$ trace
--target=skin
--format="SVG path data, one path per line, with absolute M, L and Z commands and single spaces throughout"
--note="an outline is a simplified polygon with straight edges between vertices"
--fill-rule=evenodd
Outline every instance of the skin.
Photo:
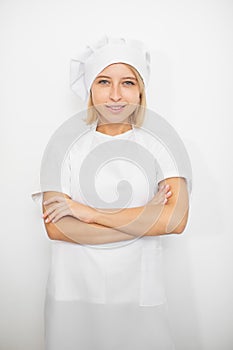
M 106 243 L 124 240 L 129 240 L 142 235 L 158 235 L 176 233 L 178 234 L 183 232 L 187 223 L 189 203 L 186 183 L 183 178 L 178 177 L 166 179 L 160 182 L 158 192 L 149 203 L 144 206 L 132 208 L 106 209 L 96 209 L 75 201 L 66 195 L 58 192 L 44 192 L 43 217 L 48 235 L 51 239 L 60 240 L 76 243 L 88 243 L 93 244 Z M 134 74 L 127 66 L 121 63 L 117 63 L 107 67 L 97 76 L 92 85 L 91 91 L 92 95 L 93 103 L 100 115 L 97 131 L 113 136 L 128 131 L 132 126 L 127 122 L 129 116 L 140 102 L 140 95 L 138 83 Z M 121 112 L 113 112 L 106 106 L 111 105 L 125 105 Z
M 45 225 L 49 238 L 53 240 L 60 240 L 80 244 L 102 244 L 115 242 L 135 239 L 134 235 L 130 235 L 118 227 L 114 229 L 104 225 L 94 223 L 94 220 L 90 220 L 91 216 L 96 215 L 96 210 L 77 202 L 73 201 L 70 197 L 65 194 L 57 192 L 51 192 L 49 191 L 44 193 L 44 199 L 46 200 L 43 205 Z M 156 195 L 153 200 L 166 202 L 167 200 L 166 196 L 169 197 L 168 190 L 164 186 Z M 51 222 L 57 214 L 63 216 L 59 219 L 55 219 L 55 222 Z M 80 217 L 81 210 L 83 215 L 82 220 L 77 218 L 78 215 Z M 154 208 L 158 207 L 158 203 Z M 60 208 L 62 204 L 63 208 Z
M 100 114 L 98 125 L 96 130 L 112 136 L 122 133 L 131 129 L 131 125 L 126 121 L 128 121 L 127 117 L 133 112 L 140 103 L 140 94 L 138 82 L 134 74 L 126 65 L 120 63 L 118 64 L 113 64 L 107 67 L 101 72 L 97 76 L 92 85 L 91 92 L 92 90 L 92 99 L 94 105 Z M 120 104 L 127 105 L 122 112 L 117 114 L 112 114 L 106 106 L 111 105 L 119 105 Z

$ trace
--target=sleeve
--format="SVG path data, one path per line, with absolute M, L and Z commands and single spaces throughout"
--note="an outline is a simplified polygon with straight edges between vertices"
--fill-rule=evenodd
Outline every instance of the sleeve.
M 189 194 L 191 193 L 192 189 L 192 174 L 191 165 L 188 154 L 184 145 L 179 144 L 175 143 L 169 144 L 165 144 L 161 142 L 157 145 L 155 155 L 156 168 L 157 180 L 157 185 L 161 181 L 173 177 L 180 177 L 185 178 Z
M 32 186 L 32 190 L 30 194 L 30 195 L 32 199 L 38 207 L 40 211 L 41 215 L 42 213 L 42 195 L 40 187 L 40 171 L 38 166 L 37 172 L 34 178 L 34 180 Z
M 83 112 L 81 112 L 64 122 L 52 135 L 44 151 L 40 166 L 40 170 L 37 175 L 37 179 L 35 179 L 35 185 L 31 194 L 33 200 L 40 205 L 40 210 L 42 211 L 42 197 L 43 192 L 50 191 L 62 192 L 71 197 L 71 179 L 72 147 L 82 134 L 89 130 L 89 126 L 84 123 L 83 116 Z
M 147 109 L 145 113 L 142 132 L 145 134 L 145 140 L 147 145 L 147 149 L 152 153 L 154 160 L 156 176 L 155 185 L 158 189 L 158 183 L 165 179 L 173 177 L 183 177 L 186 181 L 189 194 L 192 190 L 192 171 L 190 159 L 185 145 L 181 137 L 171 124 L 165 119 L 153 111 Z
M 35 179 L 31 195 L 32 200 L 38 205 L 42 215 L 42 208 L 43 192 L 49 191 L 53 191 L 60 192 L 64 193 L 71 197 L 71 171 L 70 156 L 69 152 L 65 157 L 65 158 L 61 163 L 58 157 L 46 156 L 47 160 L 43 159 L 41 164 L 41 168 L 37 175 Z

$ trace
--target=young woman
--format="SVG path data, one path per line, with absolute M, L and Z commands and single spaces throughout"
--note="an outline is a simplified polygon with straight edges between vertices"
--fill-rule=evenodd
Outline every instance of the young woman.
M 181 234 L 187 225 L 189 206 L 189 197 L 187 184 L 189 173 L 177 166 L 159 138 L 148 130 L 143 129 L 146 107 L 145 89 L 149 76 L 149 54 L 139 41 L 104 37 L 94 46 L 88 47 L 79 60 L 72 60 L 71 73 L 71 87 L 80 96 L 89 101 L 86 121 L 87 129 L 69 143 L 62 161 L 60 184 L 51 176 L 56 162 L 56 152 L 60 143 L 53 140 L 53 157 L 46 156 L 48 166 L 43 167 L 41 172 L 48 172 L 49 182 L 42 173 L 41 193 L 43 193 L 43 217 L 47 234 L 51 241 L 52 249 L 52 258 L 45 307 L 45 336 L 46 350 L 80 349 L 87 350 L 174 349 L 167 316 L 166 298 L 162 281 L 161 236 L 165 234 Z

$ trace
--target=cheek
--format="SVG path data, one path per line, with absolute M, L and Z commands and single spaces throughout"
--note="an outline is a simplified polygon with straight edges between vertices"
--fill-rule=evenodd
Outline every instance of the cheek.
M 128 91 L 127 94 L 128 101 L 129 100 L 134 103 L 137 104 L 139 104 L 140 100 L 140 92 L 138 91 Z
M 92 100 L 94 105 L 97 104 L 99 104 L 105 102 L 107 95 L 106 90 L 104 89 L 92 89 Z

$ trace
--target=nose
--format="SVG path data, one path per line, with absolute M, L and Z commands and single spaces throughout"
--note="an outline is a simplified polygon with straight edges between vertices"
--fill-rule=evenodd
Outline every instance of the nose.
M 109 96 L 111 100 L 118 101 L 120 100 L 122 96 L 121 95 L 121 90 L 119 85 L 118 84 L 114 85 L 112 84 L 110 91 Z

